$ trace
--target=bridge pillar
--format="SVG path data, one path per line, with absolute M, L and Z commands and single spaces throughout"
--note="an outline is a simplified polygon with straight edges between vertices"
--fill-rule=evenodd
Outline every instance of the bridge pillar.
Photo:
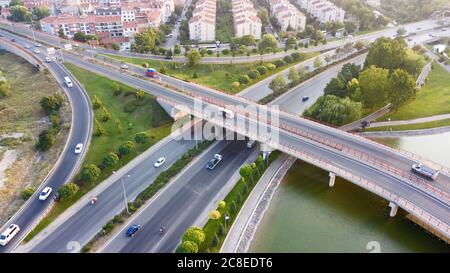
M 264 143 L 260 143 L 260 151 L 263 152 L 269 152 L 269 153 L 273 151 L 274 149 L 270 146 Z
M 395 217 L 397 213 L 398 209 L 398 205 L 392 202 L 390 202 L 389 205 L 390 209 L 391 207 L 390 212 L 390 217 Z
M 336 175 L 334 173 L 330 172 L 329 175 L 330 179 L 329 180 L 329 187 L 333 187 L 335 183 L 335 181 Z

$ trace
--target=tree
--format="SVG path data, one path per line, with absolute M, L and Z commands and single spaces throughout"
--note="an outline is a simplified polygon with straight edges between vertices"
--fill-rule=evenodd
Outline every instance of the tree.
M 200 52 L 201 57 L 204 57 L 207 53 L 207 49 L 206 48 L 202 48 L 201 47 Z
M 222 200 L 223 201 L 219 201 L 218 204 L 218 208 L 223 209 L 225 208 L 226 204 L 226 202 Z
M 80 31 L 81 32 L 76 32 L 73 37 L 74 40 L 81 42 L 86 42 L 86 35 L 85 33 Z
M 339 77 L 335 78 L 337 77 L 331 79 L 331 80 L 326 86 L 324 90 L 324 94 L 329 95 L 333 95 L 340 98 L 344 98 L 344 97 L 348 96 L 347 89 L 345 84 Z
M 296 67 L 291 67 L 289 70 L 288 74 L 288 78 L 291 82 L 295 82 L 299 80 L 300 78 L 300 77 L 295 68 Z
M 135 92 L 135 97 L 137 101 L 141 101 L 144 97 L 145 96 L 145 92 L 143 90 L 139 89 L 138 88 Z
M 349 95 L 352 100 L 357 102 L 361 102 L 362 98 L 361 97 L 361 90 L 358 79 L 354 78 L 352 80 L 347 83 L 347 91 Z
M 145 132 L 139 132 L 141 133 L 137 133 L 134 138 L 135 142 L 140 144 L 144 144 L 149 142 L 150 138 L 149 134 Z
M 181 52 L 181 50 L 180 45 L 176 44 L 174 48 L 174 52 L 172 52 L 176 55 L 180 54 Z
M 253 70 L 249 72 L 248 71 L 247 76 L 251 79 L 255 79 L 259 77 L 260 75 L 258 71 L 259 70 Z
M 265 25 L 267 25 L 269 22 L 269 16 L 268 12 L 266 8 L 262 8 L 257 14 L 257 15 L 260 19 L 262 24 Z
M 65 38 L 64 29 L 62 28 L 61 27 L 58 31 L 58 36 L 61 38 Z
M 24 2 L 21 0 L 11 0 L 9 4 L 9 8 L 16 6 L 24 6 Z
M 110 152 L 104 157 L 102 162 L 105 167 L 110 167 L 117 164 L 119 162 L 119 158 L 117 154 L 113 152 Z
M 304 79 L 302 78 L 306 77 L 307 73 L 308 73 L 305 67 L 304 66 L 300 66 L 297 71 L 298 74 L 301 79 Z
M 31 22 L 32 20 L 32 14 L 25 6 L 21 5 L 16 5 L 11 7 L 10 8 L 9 10 L 10 14 L 8 18 L 8 19 L 15 22 Z
M 117 43 L 112 43 L 111 45 L 112 49 L 116 51 L 120 50 L 120 45 Z
M 48 114 L 50 114 L 59 110 L 63 103 L 64 99 L 64 98 L 61 94 L 57 93 L 57 94 L 50 96 L 43 97 L 39 102 L 41 106 L 46 112 Z
M 90 164 L 82 168 L 80 175 L 81 180 L 88 183 L 93 182 L 98 178 L 101 172 L 101 170 L 94 164 Z
M 113 84 L 113 89 L 114 93 L 116 96 L 120 94 L 121 92 L 121 88 L 118 82 L 115 81 Z
M 256 70 L 260 73 L 258 74 L 262 75 L 266 74 L 267 70 L 268 69 L 264 66 L 261 65 L 256 68 Z
M 249 180 L 253 182 L 252 183 L 254 182 L 253 172 L 251 166 L 248 164 L 246 164 L 240 168 L 239 172 L 242 178 L 247 181 Z
M 135 148 L 135 144 L 131 141 L 127 141 L 120 145 L 119 148 L 119 154 L 122 156 L 130 154 L 134 149 Z
M 283 90 L 283 87 L 284 89 L 286 85 L 286 81 L 284 75 L 279 75 L 281 76 L 278 76 L 274 79 L 273 79 L 269 85 L 269 87 L 273 92 L 277 93 Z
M 359 40 L 355 42 L 354 47 L 357 51 L 358 51 L 362 50 L 365 46 L 364 42 Z
M 204 241 L 205 239 L 205 235 L 201 227 L 191 226 L 186 231 L 183 236 L 182 241 L 190 241 L 196 243 L 197 245 L 201 245 Z
M 94 134 L 95 136 L 99 136 L 103 135 L 105 131 L 103 127 L 98 121 L 97 119 L 94 119 Z
M 167 49 L 165 56 L 169 59 L 171 59 L 173 55 L 173 53 L 171 49 L 169 49 L 168 51 Z
M 59 195 L 62 199 L 66 199 L 71 197 L 75 195 L 78 191 L 79 190 L 79 186 L 74 183 L 70 182 L 63 185 L 58 189 L 58 193 Z
M 110 114 L 106 107 L 103 107 L 102 110 L 102 116 L 101 114 L 102 121 L 106 122 L 107 121 L 110 119 Z
M 177 253 L 198 253 L 198 245 L 193 242 L 189 241 L 184 241 L 177 247 L 176 252 Z
M 42 7 L 34 7 L 32 13 L 35 19 L 35 20 L 39 21 L 44 18 L 48 16 L 50 16 L 50 12 L 48 8 L 44 6 Z
M 271 34 L 264 34 L 258 44 L 258 48 L 262 51 L 266 51 L 270 50 L 272 51 L 276 49 L 278 44 L 278 43 L 275 37 Z
M 193 49 L 189 51 L 187 55 L 188 60 L 188 64 L 191 68 L 192 67 L 199 63 L 202 57 L 198 51 L 194 49 Z
M 405 71 L 401 69 L 397 69 L 389 76 L 388 91 L 388 99 L 391 104 L 393 109 L 396 110 L 404 103 L 410 99 L 415 95 L 416 87 L 414 77 Z
M 54 135 L 53 131 L 49 130 L 43 130 L 39 135 L 38 140 L 36 144 L 36 149 L 39 151 L 43 151 L 41 152 L 48 151 L 51 147 L 54 143 L 55 143 L 56 139 Z
M 324 95 L 319 98 L 313 106 L 312 106 L 303 113 L 304 116 L 309 117 L 338 126 L 351 122 L 360 118 L 362 114 L 362 107 L 361 103 L 352 101 L 348 98 L 338 98 L 332 95 Z
M 260 173 L 264 172 L 264 171 L 266 167 L 266 165 L 262 156 L 260 155 L 255 162 L 260 172 Z
M 220 218 L 221 216 L 220 212 L 216 210 L 213 210 L 209 212 L 209 218 L 213 220 L 216 220 Z
M 28 187 L 23 190 L 22 189 L 20 196 L 21 194 L 22 199 L 27 200 L 34 194 L 35 191 L 36 190 L 30 187 Z
M 354 22 L 350 21 L 346 21 L 344 27 L 345 27 L 345 31 L 350 34 L 355 32 L 357 28 L 357 26 Z
M 240 42 L 240 46 L 244 45 L 247 46 L 254 46 L 256 45 L 256 41 L 254 36 L 252 35 L 245 35 L 241 37 Z
M 290 37 L 286 40 L 285 45 L 288 49 L 290 49 L 294 48 L 294 47 L 296 44 L 296 38 L 294 37 Z
M 380 68 L 385 68 L 391 70 L 393 70 L 401 67 L 405 60 L 406 54 L 406 47 L 404 41 L 382 37 L 378 39 L 372 44 L 367 56 L 364 66 L 367 68 L 373 65 Z
M 358 78 L 359 76 L 359 72 L 360 68 L 359 65 L 357 65 L 353 63 L 346 63 L 348 64 L 344 64 L 341 70 L 338 75 L 339 79 L 345 84 L 347 83 L 354 78 Z
M 95 109 L 100 109 L 98 108 L 102 107 L 102 103 L 99 98 L 95 95 L 94 94 L 93 102 L 92 102 L 94 110 Z
M 313 64 L 314 68 L 316 69 L 320 68 L 323 64 L 323 63 L 320 57 L 316 57 Z
M 132 46 L 132 51 L 134 51 L 140 53 L 147 53 L 156 49 L 157 37 L 156 33 L 155 32 L 152 28 L 148 28 L 147 30 L 141 33 L 136 34 L 134 37 L 135 41 L 133 45 Z
M 243 75 L 241 76 L 240 76 L 238 80 L 240 84 L 244 85 L 248 83 L 250 80 L 249 76 L 247 75 Z
M 387 88 L 389 71 L 387 69 L 371 66 L 362 72 L 359 77 L 359 83 L 361 90 L 362 95 L 362 99 L 364 106 L 373 109 L 377 107 L 385 106 L 384 105 L 387 99 Z

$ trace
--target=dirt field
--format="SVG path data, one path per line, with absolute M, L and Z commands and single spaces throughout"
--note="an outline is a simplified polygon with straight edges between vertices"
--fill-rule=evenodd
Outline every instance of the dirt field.
M 39 104 L 39 100 L 44 96 L 52 95 L 56 92 L 62 92 L 59 86 L 50 74 L 40 73 L 35 72 L 33 67 L 26 61 L 10 53 L 0 51 L 0 69 L 11 86 L 11 93 L 8 97 L 0 99 L 0 166 L 0 173 L 0 212 L 0 226 L 4 224 L 7 220 L 25 201 L 20 196 L 21 191 L 27 187 L 37 188 L 51 169 L 64 147 L 66 138 L 70 129 L 71 117 L 70 106 L 67 99 L 61 110 L 62 128 L 53 147 L 47 153 L 37 153 L 34 149 L 34 145 L 40 132 L 51 127 L 47 117 Z

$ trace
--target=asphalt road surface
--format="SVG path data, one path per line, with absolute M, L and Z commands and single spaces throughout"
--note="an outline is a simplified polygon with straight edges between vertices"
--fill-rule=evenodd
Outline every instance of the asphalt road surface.
M 205 205 L 213 201 L 220 201 L 214 199 L 227 182 L 257 147 L 249 150 L 246 146 L 246 141 L 222 141 L 189 168 L 168 188 L 136 217 L 132 222 L 140 224 L 141 228 L 134 238 L 125 237 L 126 226 L 111 240 L 103 251 L 115 253 L 120 252 L 130 253 L 137 252 L 141 253 L 154 252 L 162 253 L 167 252 L 173 252 L 179 243 L 184 232 L 199 217 L 199 213 L 204 212 Z M 212 170 L 208 170 L 205 166 L 215 153 L 221 154 L 224 159 Z M 164 227 L 163 235 L 159 233 L 159 227 Z

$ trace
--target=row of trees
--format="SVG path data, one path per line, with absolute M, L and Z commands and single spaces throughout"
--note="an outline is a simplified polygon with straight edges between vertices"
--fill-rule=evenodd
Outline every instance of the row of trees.
M 24 4 L 22 0 L 12 0 L 9 5 L 9 10 L 10 14 L 8 17 L 9 20 L 16 22 L 26 22 L 30 23 L 33 21 L 38 21 L 45 17 L 49 16 L 50 12 L 48 8 L 44 7 L 35 7 L 30 11 Z

